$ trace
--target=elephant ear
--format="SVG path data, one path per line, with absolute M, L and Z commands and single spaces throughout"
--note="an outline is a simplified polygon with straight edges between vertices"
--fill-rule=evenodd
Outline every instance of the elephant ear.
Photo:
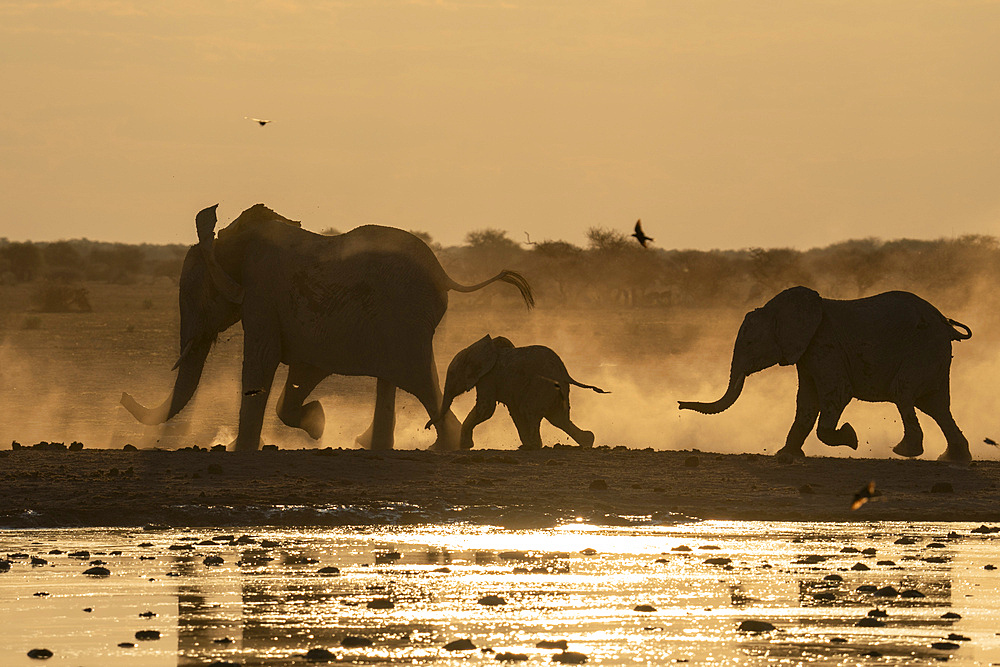
M 495 350 L 509 350 L 515 348 L 514 344 L 508 339 L 505 337 L 500 336 L 492 338 L 492 343 Z
M 469 388 L 474 385 L 495 366 L 498 357 L 497 348 L 494 344 L 496 340 L 487 334 L 464 350 L 462 354 L 464 367 L 469 375 L 468 379 L 471 383 Z
M 773 316 L 774 337 L 780 351 L 779 365 L 785 366 L 797 363 L 811 341 L 822 319 L 822 299 L 817 292 L 806 287 L 798 286 L 783 291 L 768 302 L 763 308 Z
M 243 288 L 224 271 L 216 259 L 214 251 L 215 229 L 217 222 L 217 204 L 200 211 L 196 216 L 196 228 L 198 236 L 198 246 L 207 265 L 212 282 L 222 295 L 230 302 L 236 304 L 242 303 L 243 295 Z

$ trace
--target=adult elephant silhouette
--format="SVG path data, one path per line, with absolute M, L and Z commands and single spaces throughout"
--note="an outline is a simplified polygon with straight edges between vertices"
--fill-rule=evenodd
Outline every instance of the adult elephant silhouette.
M 817 437 L 826 445 L 858 448 L 857 434 L 849 422 L 837 427 L 844 409 L 853 397 L 867 402 L 894 402 L 902 419 L 905 434 L 892 451 L 901 456 L 916 457 L 923 453 L 923 435 L 915 411 L 915 407 L 933 418 L 943 432 L 948 446 L 940 459 L 958 462 L 971 461 L 968 442 L 951 415 L 949 378 L 953 341 L 969 339 L 973 332 L 965 325 L 943 316 L 934 306 L 910 292 L 895 291 L 855 300 L 822 299 L 816 291 L 800 286 L 783 291 L 762 307 L 747 314 L 735 341 L 728 389 L 720 400 L 711 403 L 679 402 L 679 408 L 712 414 L 726 410 L 739 398 L 746 376 L 775 365 L 796 365 L 798 380 L 795 418 L 779 455 L 801 457 L 804 440 L 818 420 Z
M 428 246 L 414 235 L 394 228 L 368 225 L 337 236 L 323 236 L 301 229 L 300 225 L 257 203 L 215 236 L 216 205 L 200 211 L 195 218 L 199 242 L 187 252 L 180 279 L 180 355 L 173 392 L 159 407 L 146 409 L 125 393 L 120 402 L 143 424 L 162 424 L 182 410 L 196 391 L 209 350 L 219 334 L 242 319 L 244 334 L 241 404 L 235 450 L 252 451 L 259 447 L 264 412 L 278 363 L 288 365 L 288 377 L 277 403 L 277 414 L 285 424 L 305 430 L 314 440 L 322 436 L 326 417 L 318 401 L 303 403 L 320 381 L 331 374 L 377 377 L 373 423 L 357 442 L 376 450 L 393 447 L 395 388 L 399 387 L 417 397 L 432 418 L 438 414 L 442 396 L 433 354 L 432 337 L 447 308 L 448 291 L 472 292 L 499 280 L 516 286 L 529 309 L 534 303 L 530 286 L 520 274 L 506 270 L 476 285 L 461 285 L 448 276 Z M 460 425 L 451 412 L 438 426 L 435 449 L 457 449 Z

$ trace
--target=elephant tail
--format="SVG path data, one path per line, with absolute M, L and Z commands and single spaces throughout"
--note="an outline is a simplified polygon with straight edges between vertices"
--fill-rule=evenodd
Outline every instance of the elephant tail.
M 607 394 L 612 393 L 598 387 L 581 383 L 569 377 L 570 384 L 583 388 L 590 389 L 598 393 L 603 394 Z
M 947 323 L 952 327 L 964 330 L 965 331 L 953 331 L 952 335 L 952 339 L 958 341 L 971 339 L 972 335 L 972 331 L 971 328 L 964 324 L 955 320 L 947 319 Z
M 495 276 L 475 285 L 463 285 L 454 281 L 449 278 L 448 288 L 460 292 L 474 292 L 494 282 L 499 281 L 508 283 L 514 285 L 519 291 L 527 307 L 532 308 L 535 304 L 533 293 L 530 285 L 522 275 L 516 272 L 508 270 L 504 270 Z

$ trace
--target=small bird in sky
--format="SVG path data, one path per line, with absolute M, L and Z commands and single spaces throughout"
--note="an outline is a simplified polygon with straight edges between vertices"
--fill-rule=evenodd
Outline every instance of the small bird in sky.
M 248 117 L 244 117 L 244 118 L 252 121 L 257 123 L 262 127 L 273 121 L 268 119 L 264 119 Z
M 654 239 L 645 235 L 642 229 L 641 224 L 641 219 L 636 221 L 635 227 L 635 231 L 631 236 L 635 237 L 642 247 L 647 247 L 647 242 L 655 241 Z
M 996 447 L 1000 447 L 1000 446 L 997 442 L 990 438 L 986 437 L 985 439 L 984 437 L 984 443 L 988 445 Z
M 875 490 L 875 481 L 871 481 L 855 494 L 851 506 L 852 511 L 858 509 L 876 495 Z

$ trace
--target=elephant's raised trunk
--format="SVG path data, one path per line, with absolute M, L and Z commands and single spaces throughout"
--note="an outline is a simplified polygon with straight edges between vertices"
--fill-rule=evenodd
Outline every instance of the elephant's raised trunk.
M 154 408 L 147 408 L 138 403 L 133 397 L 126 393 L 122 393 L 121 404 L 140 422 L 147 425 L 157 425 L 162 424 L 178 414 L 188 403 L 197 389 L 207 356 L 210 348 L 209 344 L 193 345 L 189 344 L 178 363 L 179 370 L 170 396 L 160 405 Z
M 697 411 L 704 414 L 715 414 L 724 411 L 733 405 L 740 395 L 745 382 L 746 374 L 733 370 L 731 373 L 728 387 L 725 394 L 719 400 L 712 402 L 700 402 L 678 401 L 679 409 L 685 409 Z

